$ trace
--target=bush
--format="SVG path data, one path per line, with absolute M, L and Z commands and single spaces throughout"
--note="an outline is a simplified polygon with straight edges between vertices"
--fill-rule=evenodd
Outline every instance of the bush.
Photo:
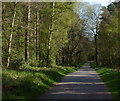
M 28 66 L 24 64 L 25 67 L 24 67 L 23 71 L 17 70 L 13 70 L 7 69 L 2 72 L 3 76 L 3 91 L 2 98 L 5 99 L 24 99 L 28 100 L 36 98 L 42 94 L 46 91 L 47 91 L 50 86 L 51 86 L 56 82 L 60 80 L 61 80 L 62 77 L 71 72 L 73 72 L 77 70 L 79 68 L 73 67 L 72 68 L 59 66 L 52 68 L 49 67 L 47 68 L 30 67 L 26 67 Z
M 35 60 L 29 60 L 29 65 L 35 67 L 40 67 L 40 65 L 39 61 Z
M 23 61 L 23 59 L 21 58 L 17 59 L 15 59 L 11 61 L 10 66 L 11 68 L 16 69 L 18 69 L 21 65 L 22 67 Z

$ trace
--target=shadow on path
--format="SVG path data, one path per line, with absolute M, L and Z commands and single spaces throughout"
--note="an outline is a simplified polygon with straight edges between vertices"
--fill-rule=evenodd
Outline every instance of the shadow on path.
M 79 70 L 73 73 L 71 73 L 63 78 L 61 81 L 56 84 L 45 94 L 39 97 L 38 99 L 101 99 L 108 100 L 112 99 L 111 94 L 108 90 L 108 89 L 104 84 L 99 76 L 94 69 L 90 68 L 89 63 L 85 63 Z

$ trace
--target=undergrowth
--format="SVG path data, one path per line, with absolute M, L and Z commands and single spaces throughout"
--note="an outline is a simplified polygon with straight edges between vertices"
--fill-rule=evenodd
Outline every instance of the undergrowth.
M 106 85 L 109 89 L 109 90 L 112 94 L 114 100 L 120 101 L 120 72 L 118 72 L 106 67 L 100 67 L 96 66 L 93 62 L 91 65 L 92 69 L 93 68 L 98 72 L 101 77 L 103 81 L 103 83 L 104 81 Z
M 2 74 L 3 78 L 2 82 L 3 86 L 3 90 L 2 94 L 3 99 L 34 99 L 36 98 L 48 90 L 48 88 L 54 84 L 55 83 L 61 80 L 61 78 L 65 76 L 67 74 L 71 72 L 73 72 L 80 68 L 78 67 L 65 67 L 59 66 L 51 68 L 49 67 L 31 67 L 29 66 L 23 69 L 15 70 L 7 69 L 3 70 Z

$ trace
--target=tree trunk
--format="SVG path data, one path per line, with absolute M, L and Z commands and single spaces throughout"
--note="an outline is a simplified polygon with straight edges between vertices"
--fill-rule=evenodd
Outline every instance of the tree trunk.
M 65 57 L 64 52 L 64 48 L 62 48 L 62 64 L 65 65 Z
M 38 40 L 39 44 L 38 46 L 39 56 L 39 67 L 41 63 L 41 53 L 40 48 L 41 50 L 40 39 L 40 21 L 39 16 L 40 18 L 39 13 L 38 11 L 37 14 L 37 24 L 39 33 L 38 31 L 39 42 Z
M 10 63 L 11 52 L 12 46 L 12 42 L 13 34 L 13 30 L 15 23 L 16 12 L 16 8 L 17 2 L 15 2 L 14 5 L 14 12 L 11 26 L 12 30 L 10 33 L 10 37 L 8 47 L 8 52 L 7 65 L 7 69 L 9 67 Z
M 69 53 L 69 58 L 68 56 L 69 60 L 68 58 L 69 62 L 68 60 L 68 66 L 71 66 L 72 62 L 72 55 L 73 54 Z
M 38 15 L 37 14 L 38 12 L 36 8 L 36 19 L 35 28 L 36 40 L 36 60 L 38 60 L 38 40 L 37 29 L 38 25 L 37 27 L 38 20 L 38 16 L 37 18 Z
M 67 65 L 71 64 L 69 62 L 70 49 L 70 44 L 71 38 L 72 37 L 68 36 L 68 42 L 67 51 L 68 49 L 67 58 Z
M 69 51 L 68 50 L 69 55 L 68 56 L 68 65 L 71 66 L 72 62 L 72 57 L 74 52 L 76 48 L 79 44 L 80 43 L 76 43 L 76 45 L 74 45 L 73 50 L 72 48 L 71 50 L 69 46 Z M 70 44 L 69 43 L 69 45 L 70 45 Z
M 50 56 L 51 44 L 53 33 L 53 24 L 54 12 L 55 2 L 53 2 L 52 7 L 52 11 L 51 20 L 51 24 L 49 29 L 49 33 L 50 35 L 48 41 L 48 47 L 47 60 L 47 66 L 51 65 L 50 64 Z
M 28 20 L 27 31 L 25 37 L 25 62 L 28 63 L 29 63 L 29 42 L 30 28 L 30 0 L 29 0 L 28 5 Z
M 97 40 L 97 35 L 96 34 L 94 35 L 95 41 L 95 60 L 97 67 L 98 65 L 98 53 Z

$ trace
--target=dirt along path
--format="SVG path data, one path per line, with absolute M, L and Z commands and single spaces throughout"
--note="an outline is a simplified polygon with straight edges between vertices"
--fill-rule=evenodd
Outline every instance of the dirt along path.
M 106 87 L 97 73 L 94 69 L 90 68 L 89 63 L 85 63 L 79 70 L 73 73 L 71 73 L 63 78 L 60 82 L 57 83 L 51 88 L 50 89 L 47 93 L 39 97 L 38 99 L 103 99 L 105 100 L 112 99 L 111 94 L 108 90 L 108 88 Z

